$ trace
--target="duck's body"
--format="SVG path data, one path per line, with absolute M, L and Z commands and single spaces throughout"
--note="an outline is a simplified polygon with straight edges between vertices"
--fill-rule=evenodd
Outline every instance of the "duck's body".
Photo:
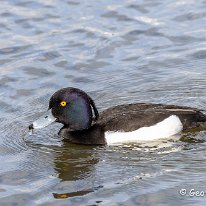
M 135 142 L 135 137 L 132 137 L 131 132 L 136 132 L 136 142 L 141 141 L 145 141 L 158 139 L 164 137 L 168 137 L 168 135 L 162 136 L 162 131 L 165 127 L 176 127 L 174 134 L 181 132 L 178 130 L 188 130 L 206 125 L 206 116 L 199 110 L 195 108 L 186 107 L 182 106 L 171 105 L 155 104 L 137 103 L 135 104 L 121 105 L 110 108 L 105 110 L 99 114 L 99 118 L 89 129 L 77 131 L 70 131 L 69 127 L 64 127 L 60 130 L 59 134 L 66 140 L 68 140 L 73 143 L 84 144 L 110 144 L 131 142 Z M 151 131 L 152 132 L 148 131 L 158 123 L 161 123 L 165 120 L 174 115 L 180 119 L 174 118 L 167 124 L 163 126 L 164 128 L 160 128 L 157 132 L 160 134 L 156 137 L 158 134 L 152 133 L 155 129 Z M 151 136 L 151 138 L 146 137 L 146 132 L 150 132 Z M 145 133 L 141 136 L 142 132 L 139 132 L 145 127 Z M 179 119 L 182 124 L 183 125 L 179 125 Z M 171 131 L 166 131 L 169 133 Z
M 82 118 L 88 121 L 86 128 L 82 123 L 78 125 L 78 121 L 74 125 L 71 121 L 67 124 L 65 123 L 63 128 L 59 131 L 59 135 L 65 139 L 73 143 L 84 144 L 102 144 L 132 142 L 142 140 L 150 140 L 167 137 L 178 133 L 183 130 L 188 130 L 206 125 L 206 115 L 199 110 L 195 108 L 174 105 L 152 104 L 140 103 L 116 106 L 105 110 L 98 115 L 98 112 L 92 99 L 85 93 L 79 89 L 71 88 L 66 88 L 56 92 L 52 97 L 50 101 L 50 108 L 56 110 L 59 104 L 64 100 L 69 102 L 68 97 L 74 95 L 81 98 L 86 99 L 88 103 L 86 108 L 92 110 L 88 112 L 88 116 L 85 116 L 85 111 Z M 59 121 L 59 118 L 74 115 L 74 110 L 70 113 L 60 114 L 58 109 L 58 112 L 52 111 L 53 115 L 58 121 L 62 123 L 66 121 Z M 81 119 L 81 115 L 80 113 L 73 119 Z M 92 121 L 92 115 L 96 116 Z M 79 112 L 80 108 L 75 110 Z M 73 98 L 72 102 L 76 101 Z M 33 124 L 31 128 L 34 128 Z
M 206 125 L 206 116 L 199 109 L 182 106 L 170 105 L 157 104 L 139 103 L 134 104 L 122 105 L 107 109 L 101 113 L 100 112 L 100 117 L 98 121 L 100 125 L 104 126 L 105 131 L 117 131 L 122 130 L 126 132 L 133 131 L 142 127 L 149 127 L 157 123 L 162 121 L 172 115 L 178 116 L 183 125 L 184 131 L 191 128 L 198 127 L 205 122 Z

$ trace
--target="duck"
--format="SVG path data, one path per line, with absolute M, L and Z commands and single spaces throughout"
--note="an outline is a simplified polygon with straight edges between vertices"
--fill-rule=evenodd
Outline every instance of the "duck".
M 29 126 L 29 130 L 32 131 L 36 129 L 41 129 L 49 125 L 54 122 L 63 123 L 63 127 L 59 130 L 58 134 L 66 141 L 77 144 L 94 145 L 103 145 L 131 143 L 146 141 L 152 141 L 160 139 L 170 138 L 173 136 L 178 135 L 185 131 L 189 131 L 193 129 L 202 128 L 206 127 L 206 115 L 200 109 L 184 106 L 171 105 L 147 103 L 136 103 L 119 105 L 106 109 L 99 113 L 97 108 L 92 98 L 87 93 L 80 89 L 71 87 L 66 87 L 55 92 L 50 98 L 48 110 L 45 115 L 42 116 L 31 124 Z

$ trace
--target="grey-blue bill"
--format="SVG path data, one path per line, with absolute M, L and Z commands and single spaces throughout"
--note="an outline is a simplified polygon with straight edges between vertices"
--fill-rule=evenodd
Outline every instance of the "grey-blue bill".
M 40 129 L 45 127 L 56 121 L 56 119 L 53 115 L 51 111 L 51 110 L 52 109 L 48 110 L 46 114 L 45 114 L 35 121 L 30 125 L 29 124 L 29 129 L 32 133 L 33 129 Z

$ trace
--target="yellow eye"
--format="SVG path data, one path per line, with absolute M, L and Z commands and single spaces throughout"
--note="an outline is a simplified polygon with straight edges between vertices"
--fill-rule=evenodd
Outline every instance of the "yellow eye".
M 60 104 L 60 106 L 65 107 L 67 105 L 66 101 L 62 101 Z

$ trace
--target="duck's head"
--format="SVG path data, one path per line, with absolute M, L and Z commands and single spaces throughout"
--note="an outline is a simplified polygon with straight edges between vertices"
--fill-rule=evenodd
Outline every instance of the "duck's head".
M 88 129 L 91 125 L 93 120 L 97 120 L 99 115 L 94 103 L 92 99 L 83 91 L 79 89 L 75 88 L 67 87 L 69 88 L 65 88 L 61 89 L 54 93 L 50 99 L 49 104 L 49 108 L 47 114 L 32 123 L 29 127 L 29 129 L 39 129 L 47 126 L 53 122 L 58 122 L 64 124 L 64 126 L 69 128 L 72 131 Z

